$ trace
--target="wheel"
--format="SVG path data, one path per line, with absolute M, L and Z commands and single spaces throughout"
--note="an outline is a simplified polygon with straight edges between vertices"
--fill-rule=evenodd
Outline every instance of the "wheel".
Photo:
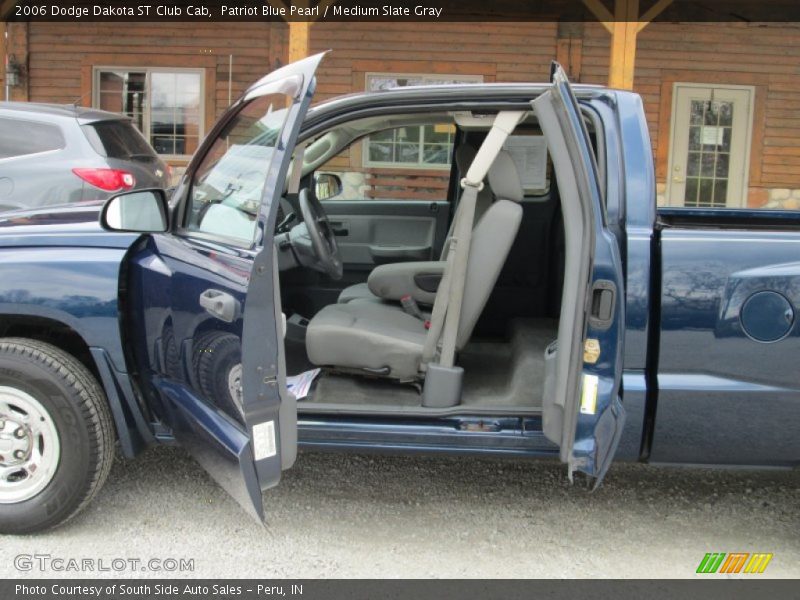
M 241 361 L 241 341 L 236 335 L 215 331 L 201 335 L 194 345 L 193 360 L 196 375 L 199 387 L 208 400 L 214 403 L 232 417 L 243 422 L 241 376 L 242 372 Z
M 21 338 L 0 338 L 0 533 L 21 534 L 49 528 L 67 521 L 87 505 L 102 486 L 110 470 L 115 439 L 109 410 L 103 390 L 85 366 L 72 356 L 49 344 Z

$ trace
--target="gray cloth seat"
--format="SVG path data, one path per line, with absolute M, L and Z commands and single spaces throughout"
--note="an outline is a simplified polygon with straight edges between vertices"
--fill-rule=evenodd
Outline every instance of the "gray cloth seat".
M 306 344 L 309 359 L 314 365 L 345 368 L 378 370 L 390 368 L 389 376 L 401 380 L 413 380 L 418 371 L 427 331 L 423 321 L 403 311 L 401 307 L 361 299 L 357 299 L 347 303 L 327 305 L 307 325 Z
M 375 267 L 370 274 L 367 282 L 352 285 L 342 290 L 337 301 L 342 304 L 359 299 L 368 299 L 374 302 L 389 301 L 399 301 L 404 295 L 410 295 L 420 304 L 432 304 L 435 294 L 418 288 L 414 283 L 413 274 L 440 270 L 443 268 L 439 263 L 445 259 L 452 234 L 452 223 L 438 261 L 422 261 L 410 263 L 394 263 Z M 476 155 L 476 150 L 472 146 L 460 145 L 455 154 L 455 159 L 460 175 L 466 174 Z M 478 195 L 475 208 L 475 221 L 477 222 L 493 202 L 494 198 L 490 181 Z
M 423 321 L 406 313 L 400 306 L 356 297 L 348 302 L 328 305 L 312 318 L 307 328 L 306 345 L 309 359 L 314 365 L 361 369 L 388 369 L 387 376 L 404 381 L 418 379 L 423 349 L 427 332 Z M 488 174 L 497 198 L 473 228 L 455 349 L 460 350 L 467 343 L 489 297 L 518 231 L 522 216 L 521 200 L 523 195 L 520 179 L 512 158 L 505 152 L 500 152 Z

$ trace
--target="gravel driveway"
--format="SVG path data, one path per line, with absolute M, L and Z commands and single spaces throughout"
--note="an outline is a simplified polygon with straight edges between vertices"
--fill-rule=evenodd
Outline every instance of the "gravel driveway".
M 115 558 L 194 558 L 195 569 L 191 577 L 691 577 L 705 552 L 774 552 L 765 576 L 800 577 L 800 471 L 747 471 L 661 468 L 619 464 L 613 466 L 602 489 L 590 494 L 582 481 L 570 487 L 563 467 L 555 463 L 470 458 L 404 457 L 303 453 L 278 488 L 265 494 L 269 525 L 261 529 L 179 448 L 159 447 L 134 461 L 117 460 L 106 486 L 86 511 L 62 528 L 44 534 L 20 537 L 0 536 L 4 558 L 0 566 L 0 577 L 19 577 L 11 557 L 20 554 L 46 554 L 66 559 L 87 557 L 109 561 Z M 32 570 L 30 576 L 92 576 L 99 574 Z M 130 575 L 175 576 L 179 573 L 126 573 Z M 126 575 L 106 571 L 105 576 Z

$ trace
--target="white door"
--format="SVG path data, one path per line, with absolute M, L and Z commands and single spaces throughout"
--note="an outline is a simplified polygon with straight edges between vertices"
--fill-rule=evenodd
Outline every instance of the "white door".
M 674 88 L 669 168 L 666 196 L 669 206 L 716 208 L 734 208 L 746 206 L 753 109 L 754 88 L 743 86 L 707 86 L 692 84 L 676 83 Z

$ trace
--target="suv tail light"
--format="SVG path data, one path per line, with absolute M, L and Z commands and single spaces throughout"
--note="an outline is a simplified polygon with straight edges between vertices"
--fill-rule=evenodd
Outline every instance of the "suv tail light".
M 124 170 L 104 168 L 73 168 L 73 173 L 86 182 L 96 187 L 109 192 L 128 190 L 134 187 L 136 182 L 134 176 L 130 173 Z

